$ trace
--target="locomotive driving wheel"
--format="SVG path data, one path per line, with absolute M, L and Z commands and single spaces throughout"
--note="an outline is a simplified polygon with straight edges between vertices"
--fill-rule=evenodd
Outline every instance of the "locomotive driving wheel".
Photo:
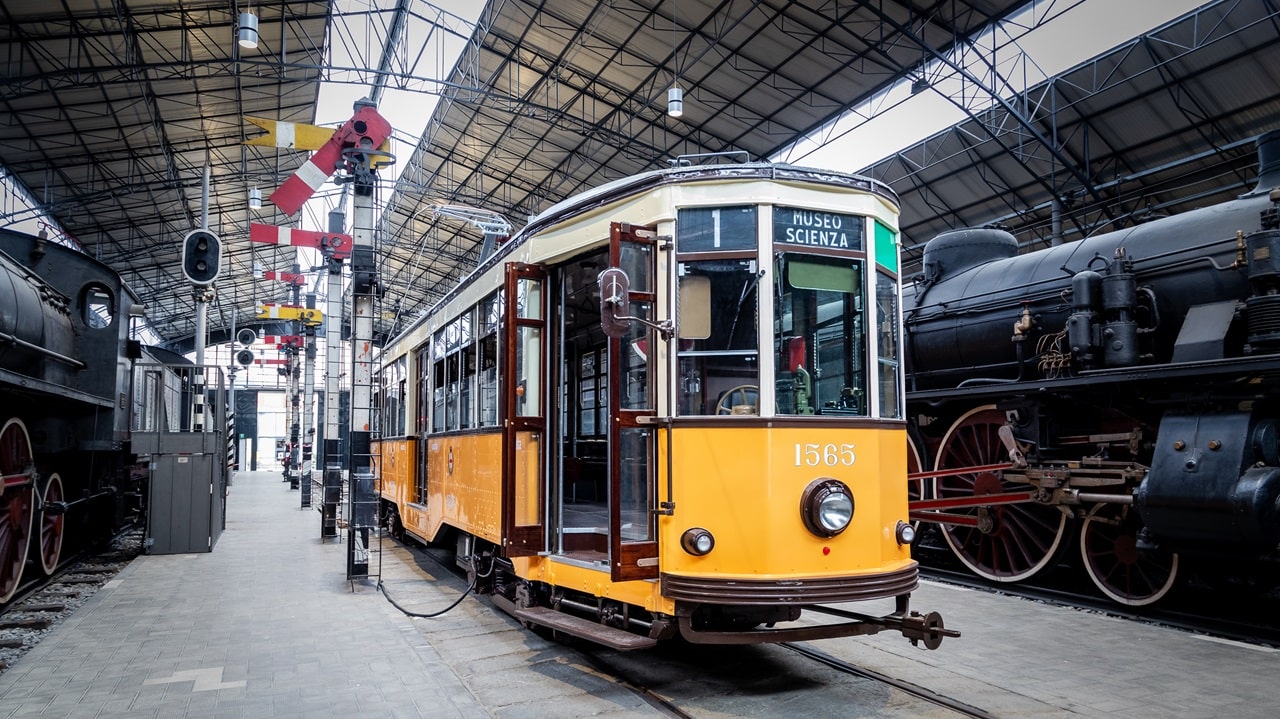
M 37 549 L 42 569 L 46 575 L 52 574 L 59 562 L 64 530 L 65 516 L 60 513 L 51 513 L 48 509 L 52 503 L 62 502 L 64 498 L 63 484 L 58 473 L 52 473 L 43 493 L 43 502 L 44 510 L 41 515 L 39 544 Z
M 976 574 L 992 581 L 1015 582 L 1028 579 L 1047 567 L 1057 554 L 1066 532 L 1067 516 L 1056 508 L 1032 502 L 1023 502 L 952 510 L 976 516 L 977 526 L 943 524 L 943 534 L 948 544 L 963 563 Z M 937 470 L 1008 463 L 1008 453 L 997 434 L 1005 418 L 993 404 L 974 408 L 958 418 L 948 430 L 940 445 L 935 466 Z M 1028 488 L 1004 480 L 1001 471 L 983 471 L 938 477 L 936 481 L 936 495 L 939 499 L 994 495 Z
M 1090 510 L 1081 527 L 1080 549 L 1086 571 L 1098 589 L 1115 601 L 1128 606 L 1145 606 L 1160 600 L 1170 591 L 1177 577 L 1178 557 L 1176 553 L 1158 550 L 1144 551 L 1138 547 L 1138 532 L 1142 526 L 1135 510 L 1129 505 L 1106 503 L 1097 505 Z
M 34 511 L 34 495 L 32 449 L 26 427 L 19 418 L 10 418 L 0 430 L 0 477 L 3 483 L 0 498 L 0 603 L 7 602 L 17 590 L 27 557 L 31 537 Z

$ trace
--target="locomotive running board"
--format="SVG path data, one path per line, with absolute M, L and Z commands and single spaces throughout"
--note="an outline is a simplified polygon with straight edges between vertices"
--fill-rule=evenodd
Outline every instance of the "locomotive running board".
M 495 594 L 490 597 L 494 604 L 517 619 L 600 644 L 619 651 L 628 651 L 651 648 L 657 645 L 657 640 L 544 607 L 519 607 L 501 595 Z

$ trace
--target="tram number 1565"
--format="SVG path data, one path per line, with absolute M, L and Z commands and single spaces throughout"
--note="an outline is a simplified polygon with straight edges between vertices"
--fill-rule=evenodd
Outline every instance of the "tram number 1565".
M 795 466 L 831 466 L 852 466 L 855 462 L 855 444 L 840 444 L 796 443 L 794 447 L 795 455 Z

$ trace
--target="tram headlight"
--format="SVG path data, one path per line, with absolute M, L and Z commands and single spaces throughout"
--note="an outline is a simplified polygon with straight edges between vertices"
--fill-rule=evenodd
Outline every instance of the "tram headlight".
M 686 530 L 681 537 L 681 545 L 684 550 L 690 554 L 696 556 L 702 556 L 708 554 L 714 547 L 715 541 L 713 535 L 706 529 L 696 527 Z
M 900 520 L 897 524 L 895 534 L 897 540 L 900 545 L 909 545 L 914 541 L 915 535 L 915 529 L 910 523 Z
M 810 483 L 803 492 L 800 505 L 802 518 L 806 527 L 817 536 L 826 538 L 836 536 L 847 528 L 854 514 L 854 499 L 851 490 L 841 481 L 828 478 L 821 478 Z

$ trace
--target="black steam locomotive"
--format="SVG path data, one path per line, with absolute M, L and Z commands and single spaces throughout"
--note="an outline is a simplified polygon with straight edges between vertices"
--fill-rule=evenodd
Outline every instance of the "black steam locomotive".
M 997 581 L 1027 580 L 1052 564 L 1077 537 L 1081 562 L 1099 589 L 1118 602 L 1141 606 L 1165 597 L 1177 578 L 1179 554 L 1202 553 L 1274 557 L 1280 528 L 1280 131 L 1259 138 L 1260 175 L 1255 189 L 1229 202 L 1021 255 L 1011 234 L 991 227 L 943 233 L 925 245 L 923 278 L 903 292 L 913 469 L 936 475 L 919 481 L 915 517 L 939 519 L 946 543 L 972 572 Z
M 130 377 L 133 361 L 142 357 L 142 348 L 129 338 L 129 317 L 137 308 L 136 299 L 114 271 L 90 257 L 36 236 L 0 229 L 0 476 L 0 604 L 11 599 L 26 571 L 53 572 L 65 551 L 100 539 L 141 512 L 146 477 L 129 448 Z

